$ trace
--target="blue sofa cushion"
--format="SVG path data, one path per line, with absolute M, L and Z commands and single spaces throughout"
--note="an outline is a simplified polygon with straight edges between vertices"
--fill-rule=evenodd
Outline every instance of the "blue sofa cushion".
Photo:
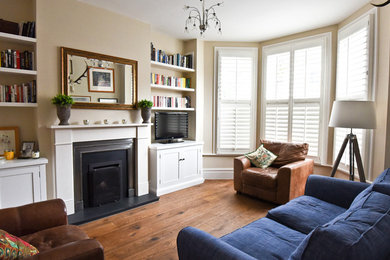
M 257 259 L 265 259 L 269 260 L 276 259 L 287 259 L 305 237 L 307 235 L 304 234 L 289 228 L 270 219 L 266 218 L 262 218 L 247 225 L 233 232 L 222 237 L 222 240 L 234 247 Z
M 301 259 L 316 259 L 320 260 L 325 259 L 352 259 L 356 260 L 363 259 L 385 259 L 390 253 L 390 247 L 388 246 L 390 242 L 390 196 L 379 192 L 371 191 L 353 202 L 351 206 L 347 211 L 325 225 L 318 227 L 310 233 L 291 256 L 290 259 L 294 260 Z
M 374 191 L 382 193 L 390 196 L 390 184 L 388 183 L 381 183 L 377 184 L 373 184 L 373 189 Z
M 390 168 L 389 168 L 385 170 L 373 181 L 373 184 L 384 183 L 389 183 L 390 185 Z
M 346 209 L 310 196 L 302 196 L 293 200 L 282 206 L 280 206 L 269 211 L 267 217 L 293 229 L 305 234 L 309 234 L 313 229 L 326 223 L 330 221 L 340 214 L 344 213 Z

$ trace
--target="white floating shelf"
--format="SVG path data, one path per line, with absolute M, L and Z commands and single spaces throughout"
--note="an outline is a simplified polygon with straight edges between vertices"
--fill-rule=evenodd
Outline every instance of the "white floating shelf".
M 174 87 L 161 85 L 155 84 L 151 84 L 151 88 L 159 89 L 163 89 L 177 91 L 190 92 L 194 92 L 195 90 L 196 89 L 190 88 Z
M 29 45 L 33 45 L 37 42 L 36 38 L 34 38 L 23 36 L 12 34 L 11 34 L 0 32 L 0 40 L 5 41 L 17 43 L 20 43 Z
M 0 102 L 0 107 L 38 107 L 38 104 L 36 103 L 24 103 L 8 102 Z
M 37 75 L 37 71 L 33 70 L 16 69 L 12 68 L 0 67 L 0 73 L 12 73 L 16 74 L 33 75 Z
M 151 61 L 151 65 L 154 66 L 165 68 L 178 71 L 189 72 L 195 72 L 195 70 L 193 69 L 183 67 L 179 66 L 172 65 L 159 62 L 153 61 Z
M 162 111 L 166 110 L 164 111 L 195 111 L 195 109 L 193 108 L 174 108 L 168 107 L 166 108 L 162 107 L 152 107 L 152 111 L 153 110 L 159 111 L 158 110 Z

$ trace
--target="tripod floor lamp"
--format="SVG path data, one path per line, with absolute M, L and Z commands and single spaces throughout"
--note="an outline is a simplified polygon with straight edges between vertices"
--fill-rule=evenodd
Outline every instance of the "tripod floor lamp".
M 356 159 L 360 182 L 366 182 L 361 156 L 356 135 L 352 131 L 353 128 L 366 129 L 376 129 L 376 124 L 375 103 L 372 101 L 334 101 L 329 125 L 331 127 L 351 128 L 350 132 L 345 138 L 332 168 L 331 177 L 334 177 L 335 174 L 340 162 L 347 145 L 349 143 L 349 163 L 350 161 L 349 179 L 353 181 L 354 179 L 354 159 Z

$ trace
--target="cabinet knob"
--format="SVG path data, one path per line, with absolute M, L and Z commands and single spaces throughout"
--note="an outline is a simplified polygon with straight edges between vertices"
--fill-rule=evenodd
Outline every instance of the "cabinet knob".
M 183 158 L 179 159 L 179 161 L 184 161 L 185 159 L 186 158 Z

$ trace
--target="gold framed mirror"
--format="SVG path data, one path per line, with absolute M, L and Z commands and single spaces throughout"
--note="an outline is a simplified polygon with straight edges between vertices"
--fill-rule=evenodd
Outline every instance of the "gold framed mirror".
M 136 108 L 137 98 L 137 61 L 123 58 L 74 49 L 61 47 L 62 81 L 62 93 L 70 96 L 74 99 L 75 103 L 71 108 L 94 109 L 119 109 L 124 110 Z

